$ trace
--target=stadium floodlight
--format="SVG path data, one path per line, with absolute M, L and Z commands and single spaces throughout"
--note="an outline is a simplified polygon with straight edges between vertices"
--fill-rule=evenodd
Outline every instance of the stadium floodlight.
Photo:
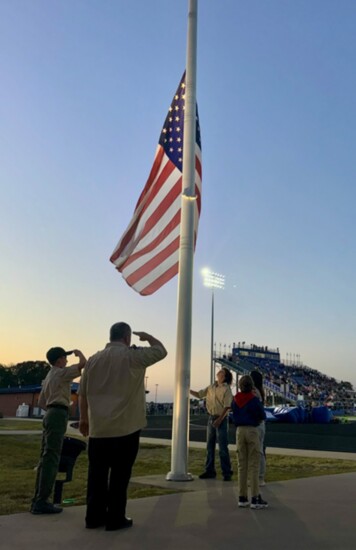
M 214 348 L 213 350 L 214 342 L 214 290 L 217 289 L 223 290 L 225 286 L 225 275 L 220 274 L 212 271 L 208 268 L 204 268 L 202 271 L 203 279 L 203 283 L 205 287 L 211 288 L 212 292 L 211 318 L 211 365 L 210 380 L 212 385 L 215 381 L 214 362 Z
M 225 285 L 225 275 L 213 272 L 208 268 L 204 268 L 202 271 L 204 286 L 214 289 L 224 289 Z

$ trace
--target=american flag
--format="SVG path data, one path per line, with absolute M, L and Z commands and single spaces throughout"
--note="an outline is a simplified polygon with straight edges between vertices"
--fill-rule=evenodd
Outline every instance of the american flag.
M 151 295 L 178 273 L 181 209 L 184 120 L 185 96 L 185 73 L 184 73 L 171 105 L 162 129 L 153 165 L 149 177 L 138 201 L 131 221 L 112 254 L 110 260 L 122 274 L 129 286 L 142 295 Z M 198 109 L 196 108 L 195 182 L 196 206 L 194 229 L 194 242 L 196 242 L 198 224 L 201 207 L 201 145 Z

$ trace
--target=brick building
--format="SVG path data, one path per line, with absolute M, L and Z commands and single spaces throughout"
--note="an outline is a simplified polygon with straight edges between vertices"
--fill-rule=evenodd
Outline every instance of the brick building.
M 40 411 L 38 407 L 38 400 L 41 389 L 41 385 L 32 385 L 30 386 L 24 386 L 4 388 L 0 388 L 0 412 L 5 417 L 15 417 L 19 406 L 26 405 L 29 407 L 29 417 L 37 416 Z M 71 386 L 71 398 L 72 404 L 70 408 L 70 419 L 79 418 L 78 397 L 77 393 L 79 384 L 73 382 Z

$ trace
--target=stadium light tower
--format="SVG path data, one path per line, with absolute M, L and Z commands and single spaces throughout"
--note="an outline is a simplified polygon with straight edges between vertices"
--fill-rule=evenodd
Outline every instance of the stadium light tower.
M 157 382 L 155 385 L 155 405 L 157 409 L 157 398 L 158 388 L 159 384 Z
M 210 380 L 211 384 L 213 384 L 215 380 L 214 365 L 214 348 L 213 350 L 214 342 L 214 290 L 219 289 L 223 290 L 225 285 L 225 275 L 220 274 L 213 272 L 208 268 L 204 268 L 202 271 L 203 279 L 204 286 L 211 288 L 212 292 L 211 315 L 211 357 Z

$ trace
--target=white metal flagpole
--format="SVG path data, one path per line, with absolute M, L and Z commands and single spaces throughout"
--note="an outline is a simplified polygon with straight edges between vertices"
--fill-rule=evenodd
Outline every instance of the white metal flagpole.
M 210 381 L 211 385 L 214 384 L 215 380 L 214 358 L 213 344 L 214 340 L 214 287 L 212 287 L 212 299 L 211 320 L 211 364 Z
M 188 464 L 189 412 L 190 370 L 191 352 L 192 304 L 194 241 L 194 218 L 196 205 L 195 184 L 195 154 L 196 132 L 196 78 L 197 36 L 197 0 L 189 0 L 186 67 L 185 111 L 184 118 L 183 167 L 183 184 L 181 214 L 178 290 L 175 389 L 172 435 L 171 470 L 165 478 L 172 481 L 185 481 L 193 479 L 192 475 L 187 472 Z

